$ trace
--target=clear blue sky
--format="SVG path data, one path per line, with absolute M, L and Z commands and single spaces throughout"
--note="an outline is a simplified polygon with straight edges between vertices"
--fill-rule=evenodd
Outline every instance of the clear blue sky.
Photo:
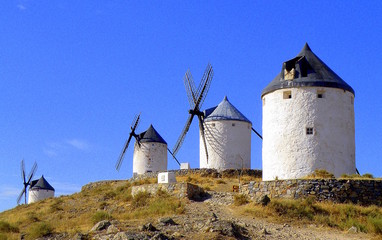
M 35 160 L 39 164 L 35 179 L 43 174 L 56 190 L 56 194 L 71 194 L 90 182 L 111 179 L 126 179 L 132 176 L 133 145 L 129 148 L 120 171 L 114 170 L 115 163 L 129 132 L 131 122 L 135 114 L 142 112 L 142 120 L 137 132 L 145 131 L 152 123 L 172 149 L 187 119 L 188 102 L 182 78 L 189 67 L 197 85 L 208 62 L 212 63 L 215 73 L 203 109 L 217 105 L 226 96 L 253 124 L 261 133 L 262 115 L 260 92 L 279 73 L 283 61 L 293 58 L 307 41 L 315 53 L 333 70 L 355 89 L 356 141 L 356 164 L 360 172 L 382 176 L 381 152 L 382 91 L 382 1 L 116 1 L 13 0 L 1 2 L 0 16 L 0 211 L 16 206 L 16 198 L 22 188 L 20 161 L 24 158 L 28 172 Z M 199 149 L 198 126 L 195 120 L 178 155 L 179 161 L 190 162 L 192 168 L 199 167 Z M 261 141 L 252 134 L 252 168 L 261 169 Z M 169 157 L 168 169 L 178 169 L 177 164 Z

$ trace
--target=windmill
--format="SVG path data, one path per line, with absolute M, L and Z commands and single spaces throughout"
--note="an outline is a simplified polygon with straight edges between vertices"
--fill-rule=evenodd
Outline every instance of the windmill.
M 190 70 L 187 71 L 183 79 L 185 85 L 189 103 L 191 108 L 188 112 L 190 114 L 188 118 L 185 126 L 174 147 L 172 153 L 173 151 L 174 156 L 176 155 L 184 141 L 186 135 L 188 131 L 193 119 L 195 115 L 198 117 L 199 123 L 199 129 L 202 136 L 203 143 L 205 150 L 207 160 L 208 162 L 208 155 L 203 123 L 204 113 L 200 110 L 203 103 L 205 99 L 211 83 L 213 76 L 213 72 L 212 65 L 208 64 L 201 80 L 197 89 L 196 88 Z
M 26 195 L 27 187 L 31 184 L 31 180 L 33 176 L 37 169 L 37 163 L 35 162 L 28 176 L 27 180 L 26 181 L 25 167 L 24 160 L 22 160 L 21 163 L 21 170 L 23 182 L 24 187 L 22 191 L 18 197 L 17 200 L 17 204 L 19 204 L 23 195 L 24 195 L 25 199 L 25 204 L 27 203 L 26 200 Z
M 140 119 L 140 114 L 135 116 L 135 117 L 130 128 L 131 128 L 128 139 L 125 144 L 116 164 L 116 169 L 119 170 L 123 161 L 125 153 L 133 136 L 136 140 L 136 144 L 134 149 L 133 166 L 133 172 L 137 172 L 141 173 L 146 171 L 157 170 L 163 170 L 163 168 L 167 168 L 167 155 L 163 155 L 163 150 L 162 153 L 159 157 L 155 150 L 151 151 L 151 149 L 156 148 L 166 149 L 173 157 L 180 166 L 180 163 L 172 153 L 167 147 L 167 144 L 164 140 L 154 128 L 152 125 L 145 131 L 139 134 L 135 133 L 137 127 L 138 127 Z M 157 162 L 152 162 L 153 158 L 157 160 Z M 144 165 L 151 165 L 157 165 L 155 166 L 141 166 Z

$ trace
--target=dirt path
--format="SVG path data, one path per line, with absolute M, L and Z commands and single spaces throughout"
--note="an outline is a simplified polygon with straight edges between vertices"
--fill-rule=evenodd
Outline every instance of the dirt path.
M 272 223 L 263 219 L 259 219 L 248 216 L 241 216 L 225 203 L 233 202 L 232 195 L 228 194 L 220 195 L 216 195 L 212 194 L 210 198 L 204 201 L 198 202 L 191 201 L 186 207 L 186 213 L 182 216 L 176 217 L 176 221 L 181 224 L 186 226 L 186 231 L 189 230 L 189 235 L 183 234 L 184 239 L 193 239 L 196 235 L 200 237 L 205 236 L 199 239 L 209 238 L 208 239 L 214 238 L 214 233 L 218 232 L 214 226 L 218 225 L 218 222 L 231 222 L 243 229 L 242 235 L 236 236 L 232 236 L 232 238 L 255 239 L 311 239 L 353 240 L 358 239 L 370 239 L 369 235 L 362 233 L 349 233 L 327 228 L 312 225 L 292 226 L 285 224 Z M 200 235 L 201 233 L 207 235 Z

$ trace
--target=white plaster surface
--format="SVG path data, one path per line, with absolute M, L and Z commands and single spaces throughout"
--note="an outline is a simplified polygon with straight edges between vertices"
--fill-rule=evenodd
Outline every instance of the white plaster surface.
M 206 141 L 207 143 L 207 149 L 209 157 L 207 162 L 202 136 L 200 133 L 200 168 L 229 169 L 242 169 L 240 168 L 249 169 L 251 166 L 251 124 L 243 121 L 229 120 L 219 120 L 215 121 L 209 121 L 204 123 Z
M 289 179 L 300 178 L 312 173 L 316 169 L 325 169 L 338 177 L 344 174 L 353 174 L 356 172 L 355 167 L 355 135 L 353 94 L 344 90 L 332 88 L 312 87 L 302 87 L 298 88 L 282 89 L 263 95 L 263 148 L 262 152 L 263 178 L 264 181 L 278 179 Z M 283 99 L 283 91 L 292 91 L 292 99 Z M 314 127 L 314 135 L 306 135 L 306 127 Z M 317 91 L 323 92 L 323 98 L 317 98 Z
M 40 189 L 29 189 L 28 198 L 28 204 L 36 202 L 50 197 L 54 197 L 54 191 L 50 190 Z
M 158 174 L 158 183 L 174 183 L 176 182 L 175 173 L 173 172 L 163 172 Z
M 181 165 L 180 164 L 180 169 L 188 169 L 186 170 L 190 169 L 190 165 L 187 161 L 186 163 L 180 163 Z
M 149 171 L 153 172 L 162 171 L 167 171 L 167 145 L 162 143 L 154 142 L 141 142 L 141 146 L 140 148 L 136 142 L 134 146 L 133 165 L 133 174 L 143 174 Z

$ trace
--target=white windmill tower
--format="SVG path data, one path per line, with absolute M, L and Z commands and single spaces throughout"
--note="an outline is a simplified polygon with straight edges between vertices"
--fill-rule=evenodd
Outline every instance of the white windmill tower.
M 204 111 L 204 132 L 207 149 L 203 146 L 202 134 L 200 134 L 200 168 L 229 169 L 249 169 L 251 166 L 251 135 L 252 123 L 235 107 L 230 103 L 227 97 L 224 97 L 223 101 L 217 106 Z M 208 160 L 206 157 L 206 149 L 208 152 Z
M 324 169 L 338 177 L 342 174 L 352 174 L 356 173 L 355 160 L 355 136 L 354 113 L 354 90 L 311 51 L 310 47 L 306 44 L 300 53 L 294 58 L 283 63 L 282 70 L 276 77 L 262 92 L 263 110 L 263 148 L 262 152 L 263 172 L 263 180 L 286 179 L 300 178 L 312 173 L 317 169 Z
M 148 173 L 146 172 L 152 172 L 167 171 L 167 151 L 172 152 L 167 148 L 167 144 L 165 141 L 155 129 L 152 125 L 145 131 L 139 134 L 136 134 L 135 131 L 139 123 L 140 118 L 140 114 L 135 117 L 135 118 L 131 126 L 131 131 L 128 139 L 116 164 L 116 169 L 119 170 L 123 160 L 126 151 L 133 136 L 136 140 L 134 145 L 133 164 L 133 175 Z M 176 158 L 174 158 L 178 163 L 180 165 Z
M 47 181 L 44 177 L 43 175 L 40 179 L 32 181 L 30 185 L 28 197 L 28 204 L 42 200 L 47 198 L 54 197 L 55 190 Z

